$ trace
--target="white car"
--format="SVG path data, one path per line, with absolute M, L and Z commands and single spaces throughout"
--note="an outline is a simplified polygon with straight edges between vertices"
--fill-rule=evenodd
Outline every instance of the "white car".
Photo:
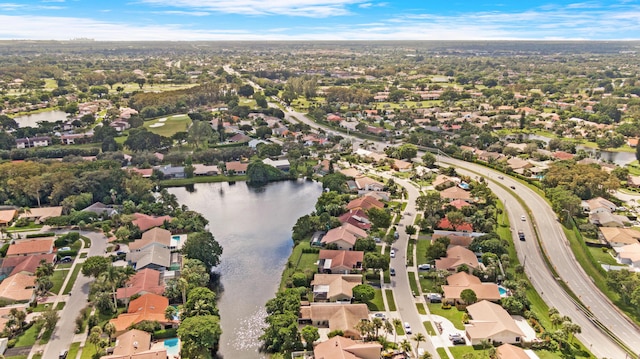
M 526 216 L 524 215 L 521 216 L 521 221 L 526 221 Z
M 393 258 L 395 258 L 395 250 L 393 249 L 391 249 L 390 253 L 390 257 Z
M 404 327 L 406 335 L 407 334 L 412 334 L 411 327 L 409 323 L 408 322 L 404 322 Z

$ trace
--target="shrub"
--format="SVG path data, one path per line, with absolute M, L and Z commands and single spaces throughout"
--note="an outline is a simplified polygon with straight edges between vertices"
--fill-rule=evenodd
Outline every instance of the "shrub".
M 173 338 L 177 336 L 177 329 L 175 328 L 168 328 L 170 329 L 159 330 L 154 332 L 153 334 L 153 338 L 156 339 L 160 339 Z
M 15 338 L 10 340 L 7 342 L 7 347 L 9 348 L 13 348 L 16 344 L 18 340 L 19 339 Z
M 5 243 L 0 249 L 0 257 L 5 257 L 7 252 L 10 245 L 10 243 Z
M 67 251 L 59 251 L 57 252 L 58 258 L 62 258 L 67 256 L 71 257 L 75 257 L 77 255 L 77 251 L 71 250 Z
M 47 237 L 51 237 L 55 236 L 55 233 L 53 232 L 44 232 L 42 233 L 36 233 L 28 234 L 27 233 L 26 238 L 36 238 Z

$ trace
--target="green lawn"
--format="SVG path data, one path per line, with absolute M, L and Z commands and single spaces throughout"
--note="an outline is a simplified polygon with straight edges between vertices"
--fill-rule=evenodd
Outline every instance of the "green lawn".
M 370 301 L 366 303 L 369 310 L 370 311 L 383 311 L 385 310 L 384 305 L 382 294 L 382 290 L 380 289 L 375 289 L 375 294 L 374 298 Z
M 72 343 L 69 349 L 67 358 L 71 359 L 75 359 L 76 358 L 79 351 L 79 348 L 81 343 L 79 342 L 74 342 L 76 343 Z
M 436 348 L 436 350 L 441 359 L 448 359 L 449 357 L 444 348 L 438 347 L 440 348 Z
M 135 91 L 154 92 L 174 91 L 176 90 L 185 89 L 197 86 L 197 84 L 153 84 L 153 85 L 145 83 L 141 89 L 138 84 L 133 82 L 127 83 L 118 83 L 114 84 L 112 89 L 110 89 L 110 93 L 114 94 L 117 93 L 116 89 L 121 86 L 124 90 L 123 93 L 130 93 Z
M 316 263 L 319 255 L 316 253 L 303 253 L 303 250 L 311 248 L 309 241 L 303 241 L 295 246 L 288 260 L 287 267 L 282 274 L 280 286 L 280 290 L 284 290 L 288 279 L 296 272 L 300 272 L 304 273 L 306 268 L 315 273 L 317 271 L 317 267 Z
M 454 306 L 449 309 L 442 309 L 442 303 L 428 303 L 428 307 L 431 314 L 438 315 L 443 317 L 451 321 L 457 329 L 464 330 L 463 320 L 462 322 L 464 311 L 460 311 Z
M 605 248 L 607 250 L 605 251 L 604 252 L 602 248 L 591 247 L 589 246 L 587 247 L 592 256 L 596 261 L 598 263 L 610 265 L 622 265 L 616 261 L 614 257 L 610 254 L 610 250 Z
M 421 314 L 426 315 L 426 311 L 424 305 L 425 304 L 420 303 L 416 303 L 416 307 L 419 314 Z
M 37 325 L 33 325 L 21 335 L 19 336 L 17 341 L 15 347 L 25 347 L 32 346 L 35 344 L 36 338 L 41 328 L 41 326 Z
M 416 251 L 416 255 L 417 265 L 427 263 L 427 261 L 426 252 L 429 247 L 431 244 L 430 237 L 420 236 L 418 240 L 417 239 Z
M 163 180 L 160 181 L 160 186 L 165 187 L 180 187 L 191 184 L 200 183 L 228 182 L 239 182 L 247 180 L 247 176 L 243 175 L 227 176 L 221 175 L 216 176 L 198 176 L 190 178 L 175 179 Z
M 393 291 L 388 289 L 384 291 L 387 299 L 387 303 L 389 311 L 395 311 L 397 310 L 395 302 L 393 295 Z
M 178 132 L 182 132 L 187 131 L 188 127 L 192 122 L 190 118 L 186 115 L 172 115 L 174 116 L 169 116 L 151 120 L 144 123 L 144 127 L 148 129 L 149 131 L 165 137 L 170 137 L 174 134 Z M 165 123 L 160 127 L 152 127 L 155 125 Z
M 404 327 L 403 326 L 402 322 L 400 322 L 398 326 L 397 324 L 395 327 L 395 330 L 397 335 L 405 335 Z
M 87 342 L 83 348 L 82 351 L 80 359 L 92 359 L 94 354 L 96 353 L 96 346 Z M 69 356 L 67 358 L 71 359 Z
M 435 329 L 433 327 L 430 321 L 424 321 L 423 324 L 428 334 L 428 335 L 433 336 L 437 335 L 437 333 Z
M 408 271 L 407 274 L 409 279 L 409 283 L 413 294 L 415 295 L 419 295 L 420 293 L 420 289 L 419 291 L 418 285 L 415 278 L 415 272 L 411 271 Z
M 69 294 L 71 291 L 79 273 L 82 267 L 82 264 L 77 264 L 64 290 L 63 294 Z
M 62 287 L 64 281 L 70 270 L 66 269 L 62 269 L 64 270 L 55 270 L 52 276 L 51 277 L 52 283 L 53 281 L 53 286 L 50 292 L 57 294 L 59 293 Z

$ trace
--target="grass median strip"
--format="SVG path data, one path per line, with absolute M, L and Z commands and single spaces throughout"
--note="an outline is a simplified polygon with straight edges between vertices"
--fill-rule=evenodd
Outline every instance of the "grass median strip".
M 387 289 L 386 291 L 385 289 L 385 294 L 387 299 L 388 309 L 390 311 L 395 311 L 397 310 L 392 290 Z
M 82 267 L 82 264 L 77 264 L 73 271 L 69 280 L 64 290 L 63 294 L 69 294 L 71 291 L 79 273 Z

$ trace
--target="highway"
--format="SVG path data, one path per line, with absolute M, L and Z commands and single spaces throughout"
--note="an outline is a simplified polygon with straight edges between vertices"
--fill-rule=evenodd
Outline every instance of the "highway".
M 554 212 L 544 199 L 523 184 L 506 176 L 502 179 L 497 179 L 504 174 L 479 165 L 442 156 L 438 156 L 438 162 L 451 165 L 474 177 L 480 174 L 489 180 L 489 186 L 506 206 L 519 259 L 525 266 L 525 270 L 535 288 L 549 306 L 557 308 L 562 315 L 568 315 L 573 321 L 581 326 L 582 333 L 576 335 L 598 358 L 628 358 L 627 354 L 608 336 L 603 333 L 593 322 L 599 322 L 616 336 L 636 353 L 640 353 L 640 330 L 602 294 L 576 260 Z M 535 226 L 541 245 L 559 276 L 586 307 L 586 314 L 570 297 L 560 285 L 545 263 L 536 236 Z M 335 133 L 334 129 L 319 124 L 289 107 L 284 107 L 285 117 L 288 121 L 305 123 L 313 128 Z M 411 292 L 399 287 L 395 298 L 411 296 Z M 355 147 L 363 140 L 351 135 L 340 133 L 343 137 L 351 139 Z M 522 242 L 517 239 L 517 229 L 523 229 L 528 240 Z M 391 144 L 380 141 L 370 141 L 380 150 Z M 519 196 L 531 212 L 527 213 L 517 200 Z M 519 220 L 522 215 L 527 217 L 526 221 Z M 512 185 L 516 190 L 507 189 Z M 405 251 L 398 251 L 404 255 Z

